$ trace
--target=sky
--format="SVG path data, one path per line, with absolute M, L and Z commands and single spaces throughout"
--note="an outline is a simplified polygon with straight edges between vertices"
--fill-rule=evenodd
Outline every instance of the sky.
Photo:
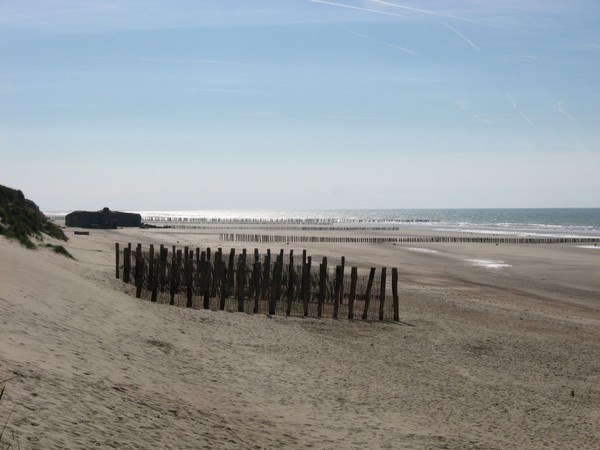
M 600 3 L 596 0 L 508 0 L 499 2 L 452 0 L 403 1 L 371 0 L 1 0 L 0 5 L 0 183 L 21 190 L 44 211 L 96 210 L 105 206 L 125 210 L 419 208 L 600 207 Z

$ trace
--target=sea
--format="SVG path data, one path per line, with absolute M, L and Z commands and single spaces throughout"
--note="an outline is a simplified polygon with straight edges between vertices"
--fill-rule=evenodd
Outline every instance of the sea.
M 354 225 L 362 227 L 399 227 L 427 229 L 433 231 L 445 231 L 520 236 L 575 237 L 587 237 L 600 238 L 600 208 L 536 208 L 532 209 L 338 209 L 316 210 L 205 210 L 183 211 L 133 211 L 141 214 L 144 221 L 149 222 L 210 223 L 218 222 L 231 223 L 268 223 L 325 225 L 350 227 Z

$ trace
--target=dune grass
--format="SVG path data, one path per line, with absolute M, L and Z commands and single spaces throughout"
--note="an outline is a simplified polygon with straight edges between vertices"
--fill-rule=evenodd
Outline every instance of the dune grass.
M 68 239 L 62 230 L 56 225 L 47 219 L 34 202 L 25 198 L 22 192 L 5 186 L 0 185 L 0 234 L 8 238 L 18 240 L 24 247 L 32 249 L 37 247 L 32 238 L 39 240 L 43 240 L 43 234 L 60 240 L 67 241 Z

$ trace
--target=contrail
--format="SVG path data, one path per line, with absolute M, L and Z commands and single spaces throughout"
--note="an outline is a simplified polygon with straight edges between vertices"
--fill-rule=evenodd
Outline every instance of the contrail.
M 480 48 L 465 36 L 453 27 L 446 23 L 442 21 L 441 22 L 441 23 L 456 34 L 476 50 L 480 52 Z
M 507 97 L 511 103 L 513 107 L 526 122 L 533 128 L 535 128 L 533 124 L 529 118 L 522 112 L 512 97 L 509 93 L 506 93 Z
M 371 9 L 358 7 L 344 4 L 332 2 L 321 0 L 309 0 L 310 2 L 324 4 L 356 10 L 364 11 L 374 13 L 391 16 L 400 17 L 404 17 L 403 15 Z
M 242 65 L 245 63 L 229 61 L 221 60 L 200 59 L 196 59 L 190 58 L 191 59 L 173 58 L 147 57 L 141 57 L 136 59 L 139 61 L 148 62 L 155 62 L 178 63 L 188 64 L 191 63 L 207 64 L 224 65 Z
M 566 117 L 573 122 L 573 123 L 578 124 L 577 120 L 572 116 L 565 111 L 563 107 L 563 104 L 565 104 L 561 101 L 559 101 L 557 106 L 557 110 Z
M 448 14 L 438 12 L 430 10 L 423 9 L 402 5 L 386 1 L 380 0 L 368 0 L 375 3 L 376 3 L 418 13 L 440 17 L 449 18 L 477 24 L 489 26 L 497 28 L 495 25 L 464 17 Z
M 367 35 L 362 34 L 355 32 L 351 30 L 346 30 L 350 33 L 354 35 L 377 43 L 390 48 L 396 49 L 414 56 L 418 54 L 418 53 L 412 50 L 399 46 L 382 41 Z
M 519 113 L 524 119 L 531 127 L 534 127 L 533 123 L 530 120 L 521 110 L 518 110 Z

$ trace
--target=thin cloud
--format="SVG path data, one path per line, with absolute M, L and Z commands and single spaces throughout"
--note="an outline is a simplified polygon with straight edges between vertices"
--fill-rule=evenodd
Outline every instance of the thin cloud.
M 469 39 L 453 27 L 446 23 L 442 21 L 440 22 L 457 35 L 463 40 L 469 44 L 474 49 L 479 52 L 481 51 L 479 47 L 476 45 Z
M 399 17 L 404 17 L 403 15 L 377 10 L 372 9 L 353 6 L 339 3 L 326 1 L 322 0 L 308 0 L 309 2 L 323 4 L 350 9 L 379 14 L 383 15 Z

